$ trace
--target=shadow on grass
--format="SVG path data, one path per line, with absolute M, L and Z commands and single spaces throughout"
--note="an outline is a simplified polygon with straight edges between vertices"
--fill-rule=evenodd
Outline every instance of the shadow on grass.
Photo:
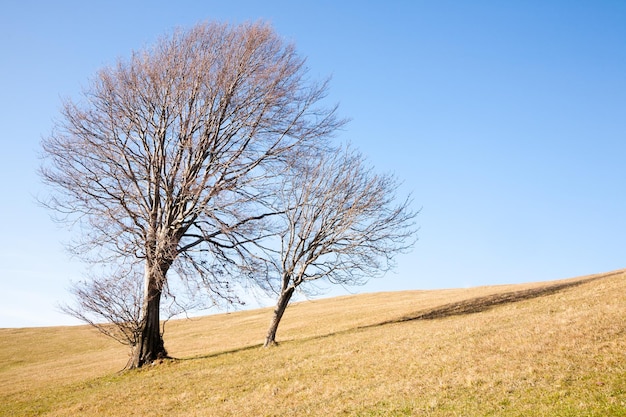
M 389 324 L 420 320 L 432 320 L 455 316 L 471 314 L 482 312 L 496 307 L 501 305 L 508 304 L 555 294 L 561 291 L 600 279 L 624 273 L 620 271 L 582 279 L 555 284 L 524 290 L 514 291 L 483 296 L 443 305 L 435 308 L 419 311 L 415 313 L 398 318 L 360 327 L 358 328 L 370 328 Z
M 282 343 L 301 342 L 322 339 L 355 331 L 411 321 L 442 319 L 448 317 L 472 314 L 489 310 L 499 306 L 550 295 L 597 280 L 625 273 L 621 270 L 577 280 L 564 282 L 525 290 L 514 291 L 483 296 L 443 305 L 435 308 L 418 311 L 412 314 L 403 316 L 398 318 L 324 334 L 296 339 L 287 339 Z M 263 343 L 243 347 L 177 360 L 193 360 L 204 359 L 261 348 Z
M 260 348 L 263 347 L 263 343 L 255 344 L 231 349 L 204 354 L 188 357 L 179 358 L 175 358 L 176 361 L 190 361 L 195 360 L 208 359 L 222 356 L 224 355 L 238 353 Z

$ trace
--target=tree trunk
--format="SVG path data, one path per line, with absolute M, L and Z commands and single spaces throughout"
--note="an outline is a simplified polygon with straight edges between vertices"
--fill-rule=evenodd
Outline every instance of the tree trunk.
M 131 360 L 129 363 L 129 368 L 139 368 L 160 359 L 168 358 L 168 354 L 164 347 L 164 343 L 161 332 L 160 321 L 160 303 L 162 292 L 160 284 L 170 266 L 162 264 L 156 273 L 154 268 L 146 267 L 146 288 L 144 296 L 143 315 L 141 325 L 141 332 L 138 345 L 134 347 Z
M 280 296 L 278 300 L 270 326 L 268 331 L 264 345 L 266 347 L 277 344 L 275 340 L 278 326 L 282 318 L 286 308 L 293 294 L 295 287 L 292 286 L 283 291 Z

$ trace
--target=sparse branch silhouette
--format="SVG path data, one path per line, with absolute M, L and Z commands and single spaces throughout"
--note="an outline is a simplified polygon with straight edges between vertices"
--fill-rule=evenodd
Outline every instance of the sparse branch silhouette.
M 295 291 L 309 282 L 324 279 L 334 284 L 349 285 L 358 285 L 389 270 L 393 265 L 394 256 L 411 248 L 415 240 L 415 230 L 414 219 L 417 213 L 410 209 L 410 198 L 396 201 L 397 181 L 393 176 L 376 174 L 366 163 L 363 156 L 350 147 L 320 153 L 316 158 L 304 159 L 300 158 L 292 163 L 290 173 L 285 176 L 277 195 L 276 211 L 282 213 L 277 218 L 279 243 L 266 248 L 267 262 L 273 274 L 278 295 L 277 303 L 265 342 L 265 347 L 275 343 L 277 329 L 287 306 Z
M 163 37 L 155 45 L 98 72 L 79 101 L 66 100 L 53 133 L 42 141 L 44 160 L 40 174 L 55 192 L 44 203 L 58 214 L 60 220 L 79 223 L 83 239 L 72 246 L 75 253 L 90 261 L 107 264 L 134 261 L 142 263 L 143 276 L 140 313 L 133 309 L 132 321 L 141 316 L 130 336 L 137 339 L 131 367 L 139 367 L 167 355 L 160 327 L 161 299 L 172 271 L 186 281 L 199 281 L 216 300 L 237 301 L 233 288 L 238 277 L 250 278 L 254 260 L 247 256 L 241 245 L 264 235 L 263 219 L 273 214 L 259 201 L 268 194 L 264 190 L 269 177 L 292 151 L 305 152 L 320 145 L 345 122 L 335 116 L 335 108 L 321 106 L 328 84 L 309 82 L 304 60 L 265 23 L 234 25 L 207 23 Z M 89 286 L 96 291 L 85 293 L 78 286 L 74 292 L 79 296 L 106 294 L 107 282 L 116 290 L 123 277 L 97 277 Z

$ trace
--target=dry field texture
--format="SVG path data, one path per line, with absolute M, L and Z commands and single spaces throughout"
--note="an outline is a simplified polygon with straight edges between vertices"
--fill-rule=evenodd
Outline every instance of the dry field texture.
M 126 349 L 87 327 L 69 327 L 22 329 L 0 329 L 0 415 L 11 416 L 338 416 L 626 416 L 626 271 L 615 272 L 552 282 L 446 290 L 367 294 L 304 302 L 289 306 L 278 333 L 279 346 L 266 349 L 261 347 L 271 316 L 271 308 L 169 322 L 165 332 L 166 347 L 177 359 L 134 371 L 120 372 L 127 360 Z

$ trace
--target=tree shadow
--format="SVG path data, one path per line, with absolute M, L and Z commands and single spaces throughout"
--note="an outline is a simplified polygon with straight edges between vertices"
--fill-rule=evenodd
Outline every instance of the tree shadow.
M 249 345 L 236 348 L 219 351 L 187 357 L 179 358 L 175 358 L 176 361 L 192 361 L 197 360 L 208 359 L 218 357 L 225 355 L 248 351 L 250 350 L 262 348 L 264 343 L 259 343 L 257 344 Z
M 455 316 L 473 314 L 489 310 L 499 306 L 550 295 L 574 287 L 600 279 L 622 274 L 624 271 L 618 271 L 582 279 L 543 286 L 536 288 L 495 294 L 473 298 L 443 305 L 435 308 L 417 311 L 417 312 L 397 318 L 373 324 L 357 327 L 360 329 L 376 327 L 390 324 L 421 320 L 432 320 Z

